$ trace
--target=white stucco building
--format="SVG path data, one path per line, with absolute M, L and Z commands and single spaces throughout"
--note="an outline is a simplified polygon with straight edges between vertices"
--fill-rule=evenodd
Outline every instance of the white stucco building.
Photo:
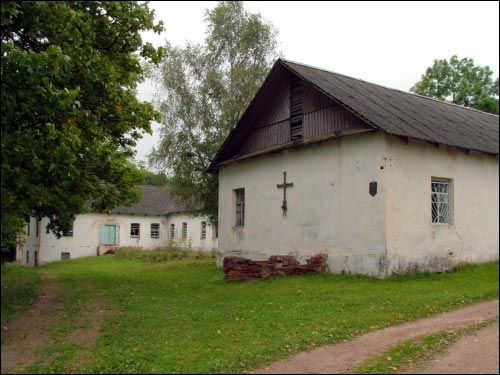
M 139 202 L 130 206 L 120 206 L 115 208 L 110 215 L 94 213 L 77 215 L 73 224 L 73 229 L 58 239 L 54 234 L 46 232 L 47 218 L 38 221 L 33 217 L 27 225 L 26 236 L 23 246 L 18 246 L 16 260 L 26 265 L 32 265 L 58 260 L 100 255 L 108 251 L 121 247 L 139 247 L 145 249 L 152 249 L 170 246 L 189 248 L 202 251 L 211 251 L 217 248 L 217 233 L 206 218 L 194 215 L 174 201 L 167 188 L 150 186 L 141 186 L 142 197 Z
M 380 277 L 417 270 L 443 270 L 465 261 L 478 262 L 499 259 L 499 120 L 498 116 L 383 87 L 333 73 L 284 60 L 278 60 L 260 90 L 212 162 L 211 169 L 219 174 L 219 266 L 225 264 L 224 259 L 236 258 L 262 262 L 273 256 L 293 256 L 302 263 L 314 255 L 325 253 L 329 272 L 360 273 Z

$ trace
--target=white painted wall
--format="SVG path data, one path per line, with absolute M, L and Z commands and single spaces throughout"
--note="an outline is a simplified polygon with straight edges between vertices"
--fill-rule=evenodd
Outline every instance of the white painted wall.
M 482 261 L 498 259 L 499 245 L 499 163 L 498 158 L 477 152 L 466 153 L 457 149 L 444 146 L 437 147 L 427 143 L 416 141 L 404 145 L 397 137 L 387 136 L 386 149 L 389 163 L 386 173 L 387 252 L 389 263 L 389 272 L 402 272 L 413 269 L 417 263 L 421 269 L 437 270 L 450 267 L 461 261 Z M 431 177 L 452 178 L 452 191 L 453 220 L 452 225 L 437 225 L 432 223 L 431 210 Z
M 116 246 L 121 247 L 127 246 L 151 249 L 168 246 L 169 242 L 169 216 L 123 215 L 81 214 L 76 217 L 73 226 L 73 236 L 57 238 L 53 233 L 46 233 L 45 227 L 49 223 L 47 218 L 42 219 L 38 238 L 35 232 L 35 219 L 31 218 L 30 235 L 26 237 L 24 245 L 20 247 L 18 261 L 23 264 L 34 266 L 34 252 L 38 251 L 40 264 L 61 259 L 61 252 L 70 252 L 70 259 L 88 256 L 96 256 L 99 243 L 99 225 L 104 224 L 110 224 L 117 225 L 118 231 L 118 241 Z M 201 241 L 199 237 L 202 218 L 189 216 L 185 214 L 175 214 L 170 218 L 176 221 L 188 220 L 188 227 L 193 248 L 210 251 L 217 246 L 217 240 L 212 238 L 211 228 L 207 226 L 207 240 Z M 131 238 L 130 231 L 132 222 L 140 224 L 140 233 L 138 238 Z M 160 223 L 159 239 L 151 238 L 151 223 Z M 29 262 L 26 261 L 27 257 L 29 251 Z
M 334 272 L 349 271 L 378 275 L 378 265 L 385 252 L 385 230 L 384 171 L 379 168 L 384 165 L 385 138 L 383 134 L 367 134 L 341 138 L 331 141 L 294 150 L 290 150 L 225 166 L 219 172 L 219 267 L 225 255 L 234 255 L 256 260 L 266 259 L 271 255 L 296 255 L 302 261 L 314 254 L 327 252 L 330 270 Z M 233 189 L 245 188 L 245 227 L 235 227 L 235 199 Z M 287 180 L 295 185 L 287 190 L 288 211 L 286 217 L 282 215 L 283 189 L 278 189 L 276 185 L 283 182 L 283 171 L 287 171 Z M 369 195 L 369 181 L 378 181 L 378 194 L 373 197 Z
M 185 247 L 190 247 L 197 250 L 210 251 L 217 248 L 217 241 L 215 228 L 211 226 L 209 221 L 205 218 L 184 213 L 168 214 L 168 224 L 167 229 L 169 238 L 170 240 L 170 225 L 174 224 L 175 237 L 172 243 L 175 245 L 179 245 Z M 206 239 L 201 239 L 201 224 L 203 220 L 207 223 L 206 232 Z M 182 224 L 187 222 L 187 240 L 182 239 Z
M 414 141 L 404 145 L 397 137 L 378 133 L 349 136 L 333 141 L 255 158 L 227 165 L 219 170 L 219 267 L 224 256 L 233 255 L 261 261 L 272 255 L 297 255 L 300 261 L 320 252 L 328 254 L 329 271 L 360 273 L 383 277 L 393 273 L 421 269 L 437 270 L 451 267 L 461 261 L 484 261 L 498 258 L 499 246 L 499 165 L 498 158 L 475 152 L 467 154 L 457 149 Z M 454 225 L 432 225 L 431 220 L 431 177 L 452 178 L 453 182 Z M 245 188 L 245 227 L 235 227 L 235 199 L 233 189 Z M 283 218 L 281 210 L 283 191 L 275 186 L 283 180 L 283 171 L 287 171 L 287 180 L 295 185 L 287 190 L 288 214 Z M 369 195 L 369 181 L 378 182 L 378 194 L 374 197 Z

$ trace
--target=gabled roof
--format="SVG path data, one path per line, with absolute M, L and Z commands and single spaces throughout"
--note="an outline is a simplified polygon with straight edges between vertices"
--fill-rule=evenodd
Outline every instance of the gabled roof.
M 158 216 L 176 212 L 187 212 L 188 210 L 184 205 L 176 202 L 167 187 L 151 186 L 144 185 L 139 187 L 142 191 L 142 196 L 139 202 L 129 206 L 121 205 L 114 208 L 110 213 L 117 214 L 124 214 L 147 215 Z
M 269 78 L 278 65 L 283 67 L 297 76 L 308 82 L 321 92 L 353 113 L 375 129 L 397 136 L 405 137 L 477 151 L 498 155 L 499 151 L 499 116 L 426 97 L 382 86 L 310 66 L 282 59 L 278 59 L 263 85 L 269 84 Z M 252 105 L 253 101 L 236 126 L 226 140 L 213 160 L 210 169 L 215 169 L 219 163 L 223 162 L 221 156 L 225 154 L 225 150 L 231 138 L 238 132 L 238 128 Z

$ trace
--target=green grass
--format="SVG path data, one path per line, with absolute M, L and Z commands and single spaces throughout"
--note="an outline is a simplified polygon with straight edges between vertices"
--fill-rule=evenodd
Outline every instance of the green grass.
M 499 318 L 495 318 L 469 327 L 444 331 L 411 340 L 408 340 L 392 348 L 383 354 L 371 358 L 351 373 L 358 374 L 372 374 L 395 373 L 405 370 L 422 367 L 433 357 L 440 353 L 444 352 L 447 348 L 465 336 L 469 336 L 481 329 L 495 322 Z
M 38 295 L 40 280 L 38 273 L 33 268 L 29 268 L 16 264 L 10 263 L 6 263 L 1 265 L 1 321 L 2 325 L 8 319 L 24 311 L 28 310 L 37 299 Z
M 162 249 L 151 250 L 145 251 L 138 248 L 128 247 L 122 247 L 116 253 L 116 258 L 121 259 L 127 259 L 140 260 L 154 263 L 174 260 L 187 259 L 206 259 L 208 258 L 215 259 L 215 252 L 206 252 L 191 250 L 178 249 L 170 247 Z
M 67 346 L 60 341 L 45 349 L 46 353 L 61 353 L 48 363 L 41 362 L 25 369 L 29 372 L 44 372 L 145 373 L 172 372 L 192 373 L 243 372 L 301 351 L 351 338 L 362 333 L 452 309 L 481 300 L 496 298 L 498 294 L 498 262 L 464 267 L 456 272 L 400 276 L 394 279 L 382 280 L 359 276 L 325 274 L 291 277 L 241 283 L 223 281 L 223 271 L 215 268 L 213 259 L 188 259 L 163 262 L 147 262 L 135 259 L 121 259 L 115 255 L 53 263 L 40 267 L 39 271 L 53 274 L 72 301 L 83 301 L 97 291 L 105 302 L 107 314 L 98 343 L 86 355 L 91 361 L 79 361 L 79 345 Z M 75 320 L 79 317 L 68 315 L 67 320 Z M 77 288 L 85 283 L 92 288 Z M 46 358 L 43 352 L 39 358 Z

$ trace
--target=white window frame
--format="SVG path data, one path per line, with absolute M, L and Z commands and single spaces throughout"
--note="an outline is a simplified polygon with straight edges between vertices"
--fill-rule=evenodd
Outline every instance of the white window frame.
M 71 228 L 67 231 L 62 233 L 62 236 L 65 237 L 73 237 L 74 223 L 75 222 L 71 223 Z
M 453 180 L 447 178 L 431 177 L 431 199 L 430 212 L 432 225 L 440 226 L 441 225 L 453 225 Z
M 152 239 L 159 239 L 160 235 L 160 224 L 158 223 L 151 223 L 150 230 L 150 235 Z
M 182 239 L 186 240 L 187 238 L 187 233 L 188 231 L 187 226 L 187 222 L 183 222 L 182 225 Z
M 207 228 L 207 224 L 206 221 L 202 221 L 201 224 L 201 233 L 200 238 L 203 239 L 201 240 L 206 239 Z
M 238 227 L 244 227 L 245 221 L 245 191 L 244 187 L 239 189 L 235 189 L 234 191 L 235 197 L 235 226 Z
M 140 223 L 131 223 L 130 228 L 130 238 L 140 238 Z M 135 230 L 137 230 L 137 233 L 134 233 Z

